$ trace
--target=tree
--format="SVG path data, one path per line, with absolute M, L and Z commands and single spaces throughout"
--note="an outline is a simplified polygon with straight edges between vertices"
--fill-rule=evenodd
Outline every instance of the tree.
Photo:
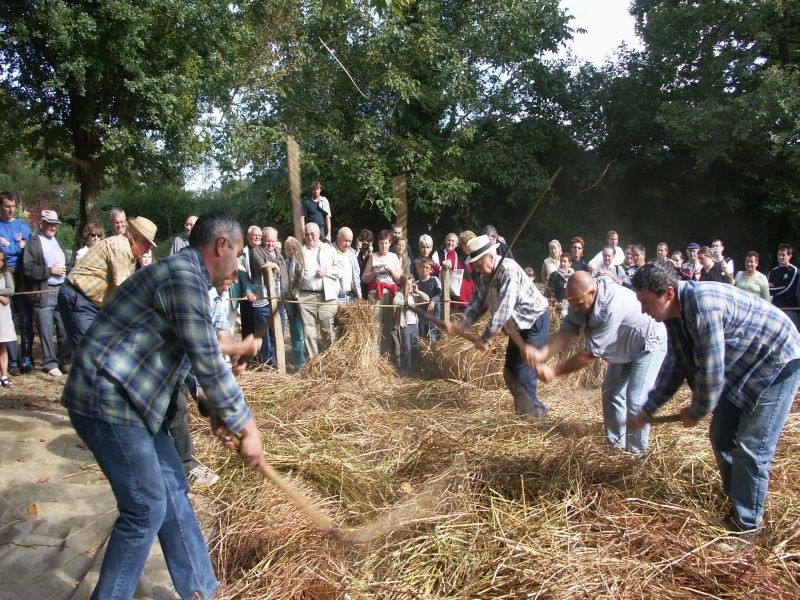
M 640 33 L 646 45 L 646 60 L 659 79 L 660 100 L 655 119 L 666 132 L 673 148 L 687 149 L 695 170 L 716 181 L 715 196 L 735 209 L 753 202 L 772 215 L 769 231 L 773 237 L 787 235 L 788 216 L 796 219 L 800 205 L 800 81 L 800 3 L 796 0 L 768 0 L 757 2 L 712 0 L 700 2 L 653 0 L 637 0 L 632 7 Z
M 27 0 L 7 0 L 0 5 L 0 104 L 5 110 L 1 118 L 4 140 L 26 150 L 32 157 L 44 160 L 51 169 L 73 173 L 80 185 L 79 230 L 90 216 L 98 218 L 100 193 L 106 176 L 137 181 L 182 181 L 182 168 L 196 157 L 205 142 L 194 133 L 198 117 L 221 88 L 215 75 L 236 47 L 237 24 L 245 16 L 245 7 L 222 0 L 145 0 L 134 2 L 123 0 L 84 1 L 44 0 L 34 3 Z
M 236 90 L 240 93 L 225 117 L 223 166 L 233 172 L 247 164 L 255 175 L 285 170 L 283 139 L 290 133 L 300 143 L 304 178 L 321 178 L 336 201 L 337 217 L 347 223 L 363 217 L 364 207 L 375 208 L 389 219 L 394 213 L 390 182 L 394 175 L 407 174 L 412 210 L 434 223 L 444 219 L 467 221 L 481 209 L 475 202 L 498 192 L 503 200 L 525 198 L 525 192 L 540 187 L 550 169 L 545 159 L 555 136 L 562 135 L 559 104 L 567 82 L 564 70 L 546 63 L 543 54 L 555 50 L 570 35 L 566 17 L 555 0 L 515 1 L 422 0 L 402 6 L 402 17 L 376 14 L 368 2 L 355 2 L 333 9 L 325 2 L 311 1 L 304 10 L 288 14 L 283 34 L 276 39 L 276 64 L 255 71 L 252 83 Z

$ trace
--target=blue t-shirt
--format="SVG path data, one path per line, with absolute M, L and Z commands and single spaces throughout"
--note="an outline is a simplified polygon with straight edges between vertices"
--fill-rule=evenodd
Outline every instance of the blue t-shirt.
M 21 256 L 24 249 L 20 247 L 19 242 L 21 240 L 27 242 L 31 235 L 31 228 L 23 221 L 16 218 L 11 221 L 4 221 L 0 220 L 0 236 L 6 239 L 11 244 L 8 246 L 3 245 L 2 248 L 6 256 L 6 263 L 8 267 L 15 268 Z M 19 239 L 16 238 L 19 233 Z

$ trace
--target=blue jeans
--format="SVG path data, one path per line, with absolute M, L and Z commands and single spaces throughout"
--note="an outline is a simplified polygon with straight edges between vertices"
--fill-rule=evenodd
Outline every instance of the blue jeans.
M 271 328 L 267 328 L 263 336 L 261 348 L 256 358 L 260 362 L 270 364 L 274 366 L 277 365 L 275 343 L 272 334 Z M 262 325 L 268 321 L 271 314 L 271 308 L 268 304 L 264 306 L 252 306 L 254 322 L 254 328 L 257 333 Z
M 8 342 L 8 353 L 9 367 L 14 366 L 21 365 L 23 358 L 31 358 L 32 354 L 33 338 L 33 309 L 29 296 L 13 296 L 11 299 L 11 305 L 12 315 L 17 315 L 17 330 L 20 334 L 20 346 L 16 341 Z
M 69 411 L 70 419 L 77 433 L 91 451 L 109 482 L 116 498 L 119 516 L 113 528 L 101 569 L 98 583 L 91 599 L 132 599 L 154 540 L 157 534 L 174 586 L 181 598 L 190 599 L 196 592 L 203 598 L 210 598 L 218 586 L 205 542 L 188 497 L 188 488 L 182 464 L 167 430 L 167 423 L 154 436 L 145 428 L 112 424 Z
M 768 488 L 770 466 L 781 434 L 800 383 L 800 358 L 786 365 L 773 383 L 765 389 L 752 413 L 744 413 L 724 397 L 720 398 L 711 421 L 709 435 L 725 491 L 732 505 L 733 515 L 746 531 L 760 527 Z
M 642 406 L 646 403 L 649 392 L 653 387 L 667 351 L 659 349 L 644 353 L 630 363 L 609 363 L 602 385 L 601 394 L 606 439 L 611 446 L 618 449 L 623 449 L 635 454 L 643 452 L 647 447 L 649 435 L 649 425 L 645 425 L 641 430 L 631 433 L 626 433 L 626 419 L 639 413 Z
M 419 346 L 419 338 L 418 327 L 416 323 L 412 323 L 402 328 L 402 342 L 399 373 L 404 376 L 410 376 L 418 373 L 419 366 L 419 357 L 420 353 Z
M 521 356 L 516 344 L 509 338 L 504 367 L 504 380 L 514 399 L 516 414 L 533 417 L 544 416 L 549 409 L 538 399 L 537 392 L 538 379 L 535 369 L 528 365 Z M 539 348 L 545 345 L 549 337 L 549 313 L 546 309 L 530 329 L 520 331 L 521 336 L 525 342 Z M 513 322 L 508 324 L 513 327 Z
M 77 349 L 79 343 L 99 313 L 99 308 L 69 282 L 65 282 L 59 289 L 57 301 L 58 310 L 70 341 L 73 350 Z
M 297 305 L 293 304 L 289 304 L 286 311 L 289 322 L 289 330 L 291 343 L 293 364 L 296 369 L 302 368 L 306 362 L 303 326 Z

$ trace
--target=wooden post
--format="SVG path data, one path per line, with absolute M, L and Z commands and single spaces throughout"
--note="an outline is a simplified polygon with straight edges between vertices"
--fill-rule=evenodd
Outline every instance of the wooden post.
M 442 314 L 442 320 L 446 322 L 450 320 L 450 309 L 451 311 L 450 302 L 450 269 L 441 268 L 442 280 L 442 292 L 443 296 L 442 307 L 443 307 Z
M 273 320 L 274 325 L 273 329 L 278 372 L 285 375 L 286 373 L 286 366 L 283 331 L 283 325 L 279 314 Z M 278 311 L 278 303 L 274 275 L 274 270 L 270 268 L 266 270 L 267 289 L 272 315 Z
M 299 146 L 290 135 L 287 139 L 287 159 L 290 191 L 294 228 L 294 235 L 301 243 L 304 238 L 301 223 L 300 177 Z
M 396 217 L 395 222 L 403 228 L 406 238 L 408 238 L 408 216 L 407 193 L 407 181 L 405 173 L 392 178 L 392 196 L 396 199 L 395 208 Z

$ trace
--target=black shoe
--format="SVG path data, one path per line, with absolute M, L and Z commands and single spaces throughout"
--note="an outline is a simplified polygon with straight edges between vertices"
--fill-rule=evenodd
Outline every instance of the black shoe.
M 30 357 L 24 357 L 20 366 L 20 372 L 24 374 L 29 373 L 33 371 L 33 365 Z
M 18 376 L 21 374 L 20 370 L 18 366 L 14 365 L 9 367 L 8 370 L 9 375 L 14 376 Z

